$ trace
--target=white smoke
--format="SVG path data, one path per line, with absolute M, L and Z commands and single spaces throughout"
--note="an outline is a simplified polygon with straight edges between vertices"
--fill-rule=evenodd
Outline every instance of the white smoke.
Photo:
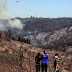
M 8 17 L 6 15 L 7 8 L 8 6 L 7 7 L 8 3 L 7 5 L 8 0 L 0 0 L 0 19 L 7 19 Z
M 8 6 L 7 6 L 8 5 L 8 0 L 0 0 L 0 30 L 6 31 L 6 30 L 13 29 L 15 28 L 20 30 L 22 30 L 25 25 L 26 25 L 21 23 L 20 20 L 17 19 L 14 19 L 14 20 L 10 20 L 9 17 L 6 16 L 6 11 L 7 11 L 7 8 Z M 8 19 L 8 20 L 7 20 Z
M 21 20 L 15 19 L 13 20 L 9 20 L 9 24 L 11 28 L 14 28 L 22 30 L 23 28 L 23 24 L 19 21 Z
M 23 24 L 19 21 L 21 20 L 15 19 L 13 20 L 0 20 L 0 30 L 6 31 L 7 30 L 16 28 L 17 29 L 22 30 L 24 28 L 25 24 Z

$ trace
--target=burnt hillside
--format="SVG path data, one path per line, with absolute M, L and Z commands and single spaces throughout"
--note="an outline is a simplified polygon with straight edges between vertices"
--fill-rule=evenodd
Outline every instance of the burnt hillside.
M 43 51 L 44 49 L 34 46 L 32 46 L 32 45 L 17 41 L 13 40 L 9 41 L 6 40 L 6 37 L 3 36 L 2 39 L 0 38 L 1 39 L 0 44 L 0 72 L 35 72 L 35 56 L 36 56 L 38 52 L 43 53 Z M 71 72 L 72 68 L 72 47 L 66 47 L 66 51 L 64 52 L 58 51 L 52 50 L 54 49 L 51 50 L 47 49 L 49 57 L 48 62 L 48 72 L 52 72 L 53 68 L 54 54 L 57 53 L 59 54 L 60 62 L 60 72 Z
M 56 30 L 60 30 L 61 28 L 70 27 L 72 24 L 72 18 L 51 18 L 53 19 L 45 18 L 34 18 L 30 20 L 26 22 L 25 21 L 26 25 L 24 29 L 26 30 L 33 31 L 37 31 L 35 30 L 42 32 L 52 32 Z
M 68 42 L 68 46 L 70 46 L 72 42 L 71 40 L 72 40 L 71 36 L 72 34 L 72 18 L 33 18 L 35 17 L 31 18 L 21 18 L 15 17 L 17 18 L 14 18 L 10 20 L 0 20 L 0 27 L 1 31 L 3 29 L 4 32 L 7 36 L 8 34 L 7 30 L 8 31 L 10 31 L 11 35 L 11 37 L 15 40 L 19 40 L 19 38 L 21 38 L 23 42 L 23 38 L 24 40 L 28 39 L 30 43 L 31 44 L 37 46 L 46 48 L 50 48 L 50 46 L 54 46 L 52 47 L 56 46 L 58 47 L 59 45 L 62 46 L 61 44 L 62 42 L 64 46 L 67 45 Z M 68 38 L 69 37 L 71 38 Z

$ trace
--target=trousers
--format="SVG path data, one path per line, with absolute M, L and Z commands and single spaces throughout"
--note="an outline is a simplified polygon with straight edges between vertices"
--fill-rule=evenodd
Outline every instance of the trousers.
M 47 63 L 44 64 L 44 63 L 41 64 L 42 72 L 46 71 L 44 72 L 47 72 Z
M 36 64 L 36 72 L 40 72 L 40 64 Z

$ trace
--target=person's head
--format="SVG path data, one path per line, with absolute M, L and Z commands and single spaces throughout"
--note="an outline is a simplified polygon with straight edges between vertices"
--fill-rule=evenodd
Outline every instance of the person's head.
M 56 56 L 58 56 L 57 52 L 55 55 Z
M 37 55 L 37 57 L 41 55 L 39 52 Z
M 56 60 L 57 59 L 59 58 L 57 52 L 55 55 Z
M 47 50 L 44 50 L 43 53 L 46 54 L 47 54 Z

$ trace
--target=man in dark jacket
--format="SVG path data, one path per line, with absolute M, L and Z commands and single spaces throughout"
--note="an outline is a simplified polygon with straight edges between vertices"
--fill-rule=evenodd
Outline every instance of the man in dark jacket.
M 36 72 L 40 72 L 40 66 L 41 54 L 39 52 L 35 58 L 36 68 Z

